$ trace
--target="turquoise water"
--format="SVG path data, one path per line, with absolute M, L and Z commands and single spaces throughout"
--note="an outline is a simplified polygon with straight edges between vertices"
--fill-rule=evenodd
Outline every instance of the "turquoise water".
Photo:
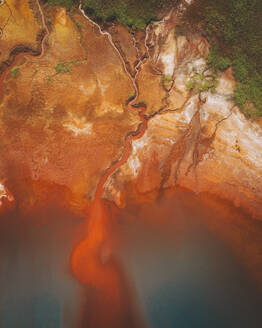
M 119 255 L 123 260 L 125 267 L 136 290 L 138 300 L 148 327 L 155 328 L 255 328 L 262 327 L 262 297 L 255 284 L 229 248 L 211 232 L 207 228 L 203 223 L 202 217 L 211 211 L 202 211 L 200 200 L 194 210 L 172 199 L 171 203 L 150 208 L 143 214 L 136 215 L 128 222 L 124 220 L 125 214 L 118 225 L 122 235 L 122 250 Z M 219 212 L 211 215 L 217 215 L 217 220 L 221 219 Z M 156 223 L 150 226 L 151 219 Z
M 45 295 L 44 292 L 38 296 L 33 296 L 26 299 L 28 297 L 16 298 L 15 296 L 11 297 L 11 295 L 5 299 L 2 303 L 1 310 L 1 327 L 11 328 L 16 327 L 26 328 L 30 327 L 45 328 L 56 328 L 61 327 L 62 321 L 62 315 L 60 307 L 58 300 L 57 300 L 50 295 Z
M 154 258 L 154 263 L 147 263 L 150 267 L 149 273 L 153 272 L 149 280 L 144 278 L 143 265 L 136 271 L 136 280 L 139 290 L 140 300 L 149 323 L 151 327 L 164 327 L 169 328 L 173 327 L 188 328 L 229 327 L 233 328 L 248 327 L 258 328 L 262 326 L 262 300 L 256 289 L 248 279 L 242 269 L 224 247 L 208 236 L 201 235 L 202 238 L 196 238 L 192 243 L 181 248 L 172 255 L 166 257 L 165 261 L 158 261 L 158 257 Z
M 50 210 L 44 213 L 43 217 L 21 218 L 15 212 L 1 218 L 0 227 L 0 310 L 0 328 L 58 328 L 62 327 L 69 328 L 77 327 L 77 322 L 81 305 L 81 290 L 70 271 L 70 256 L 72 248 L 72 232 L 75 228 L 78 219 L 59 211 Z

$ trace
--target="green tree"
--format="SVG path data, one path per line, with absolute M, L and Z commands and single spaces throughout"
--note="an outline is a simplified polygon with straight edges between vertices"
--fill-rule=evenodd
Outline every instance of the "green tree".
M 262 114 L 262 54 L 262 0 L 195 0 L 186 13 L 184 17 L 188 23 L 192 25 L 192 29 L 195 30 L 195 26 L 202 26 L 202 31 L 209 40 L 212 46 L 207 60 L 208 64 L 216 70 L 222 70 L 226 69 L 231 61 L 235 78 L 238 82 L 234 95 L 235 102 L 245 111 L 253 107 L 248 104 L 252 103 L 257 109 L 257 113 Z

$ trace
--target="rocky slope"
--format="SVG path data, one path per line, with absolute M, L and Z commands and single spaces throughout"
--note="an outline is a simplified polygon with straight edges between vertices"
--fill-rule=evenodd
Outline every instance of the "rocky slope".
M 231 99 L 234 82 L 230 69 L 218 77 L 218 84 L 214 92 L 189 90 L 189 85 L 194 79 L 199 86 L 209 82 L 211 73 L 206 68 L 205 58 L 208 51 L 208 43 L 199 35 L 176 35 L 176 26 L 179 21 L 179 10 L 174 10 L 161 21 L 149 26 L 146 33 L 130 33 L 122 27 L 114 26 L 109 29 L 113 43 L 79 11 L 69 14 L 63 9 L 46 9 L 46 19 L 49 23 L 50 34 L 45 44 L 46 50 L 41 58 L 23 56 L 18 62 L 19 72 L 14 78 L 9 71 L 3 83 L 3 96 L 1 102 L 1 165 L 2 179 L 11 176 L 6 183 L 11 187 L 12 174 L 21 179 L 27 175 L 32 182 L 43 181 L 68 188 L 69 192 L 82 203 L 85 196 L 92 196 L 95 187 L 103 171 L 122 154 L 125 135 L 138 127 L 140 119 L 136 112 L 127 110 L 126 102 L 135 92 L 132 79 L 135 77 L 139 91 L 137 102 L 145 103 L 148 128 L 143 138 L 133 142 L 131 155 L 127 163 L 113 175 L 107 187 L 107 197 L 116 201 L 119 206 L 125 200 L 125 184 L 132 182 L 134 192 L 143 193 L 178 184 L 197 192 L 207 191 L 229 200 L 246 209 L 256 218 L 261 217 L 262 209 L 262 182 L 261 167 L 262 133 L 259 125 L 246 119 L 234 105 Z M 37 6 L 25 2 L 22 8 L 16 0 L 7 5 L 2 4 L 0 13 L 7 21 L 0 40 L 2 63 L 18 44 L 39 50 L 39 34 L 44 29 Z
M 169 19 L 153 25 L 150 37 L 147 41 L 149 59 L 140 74 L 139 84 L 140 90 L 140 100 L 148 104 L 147 110 L 149 119 L 147 133 L 140 139 L 133 142 L 132 153 L 128 161 L 113 177 L 108 187 L 108 194 L 121 206 L 120 193 L 125 193 L 125 183 L 132 181 L 135 192 L 144 193 L 171 186 L 179 185 L 197 192 L 209 192 L 231 201 L 238 207 L 244 208 L 256 218 L 261 218 L 262 208 L 262 133 L 260 125 L 245 118 L 231 100 L 234 84 L 231 69 L 219 74 L 216 87 L 214 91 L 205 90 L 197 92 L 190 90 L 190 82 L 194 82 L 199 90 L 212 79 L 212 73 L 207 69 L 205 58 L 208 51 L 208 43 L 200 36 L 195 35 L 175 37 L 176 24 L 178 19 L 175 12 Z

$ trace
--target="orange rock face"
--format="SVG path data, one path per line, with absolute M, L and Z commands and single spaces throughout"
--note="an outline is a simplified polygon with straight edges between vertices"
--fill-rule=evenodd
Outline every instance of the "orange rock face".
M 80 202 L 85 202 L 94 191 L 102 172 L 109 166 L 112 161 L 120 156 L 125 135 L 131 130 L 136 128 L 139 122 L 138 114 L 126 110 L 126 102 L 128 94 L 132 92 L 132 84 L 124 71 L 118 56 L 104 37 L 99 35 L 92 25 L 87 22 L 79 12 L 74 16 L 68 16 L 63 9 L 56 9 L 51 12 L 45 13 L 52 21 L 44 52 L 40 59 L 29 56 L 22 56 L 16 64 L 18 68 L 15 77 L 10 70 L 6 75 L 3 85 L 3 96 L 1 100 L 1 115 L 2 159 L 2 179 L 7 174 L 7 170 L 14 172 L 23 171 L 15 177 L 22 180 L 29 179 L 36 181 L 46 181 L 69 188 Z M 7 57 L 13 46 L 11 41 L 7 41 L 8 45 Z M 33 17 L 40 13 L 30 10 Z M 23 38 L 18 42 L 25 42 Z M 37 25 L 37 19 L 33 22 Z M 39 27 L 34 33 L 38 33 Z
M 101 175 L 123 152 L 125 136 L 138 128 L 140 120 L 138 112 L 128 110 L 126 102 L 135 92 L 132 79 L 136 80 L 138 88 L 137 102 L 145 103 L 148 128 L 145 135 L 132 143 L 132 153 L 127 164 L 118 170 L 107 185 L 107 197 L 115 199 L 119 206 L 124 199 L 124 184 L 130 181 L 135 186 L 134 192 L 143 193 L 172 185 L 176 183 L 198 192 L 207 191 L 228 199 L 250 211 L 254 216 L 259 217 L 261 213 L 261 131 L 258 125 L 246 120 L 230 100 L 234 84 L 232 73 L 226 72 L 219 76 L 216 91 L 212 93 L 203 91 L 201 105 L 198 109 L 198 95 L 188 90 L 187 84 L 194 75 L 207 75 L 205 57 L 208 51 L 208 44 L 203 38 L 176 36 L 174 32 L 178 17 L 175 13 L 169 15 L 163 20 L 148 27 L 146 33 L 129 34 L 123 27 L 111 28 L 112 41 L 79 12 L 67 13 L 64 8 L 46 9 L 44 22 L 36 5 L 30 5 L 26 2 L 21 6 L 14 0 L 9 7 L 3 3 L 0 12 L 8 21 L 1 37 L 2 61 L 7 58 L 18 43 L 33 49 L 41 49 L 41 40 L 36 39 L 48 19 L 48 35 L 43 44 L 42 54 L 38 57 L 23 55 L 17 60 L 15 72 L 10 69 L 2 83 L 1 116 L 1 176 L 11 185 L 12 175 L 21 180 L 45 181 L 66 187 L 72 194 L 72 206 L 81 208 L 92 196 Z M 18 29 L 17 24 L 23 24 L 23 31 Z
M 156 47 L 153 40 L 151 45 L 152 53 L 148 65 L 162 74 L 162 88 L 167 92 L 162 101 L 162 106 L 158 107 L 158 115 L 153 114 L 150 118 L 146 134 L 137 141 L 133 142 L 133 150 L 128 162 L 116 173 L 115 184 L 119 186 L 132 181 L 134 192 L 145 193 L 167 187 L 180 185 L 198 193 L 207 192 L 233 202 L 235 206 L 243 208 L 258 219 L 262 219 L 262 173 L 261 169 L 262 165 L 261 149 L 262 145 L 262 133 L 259 123 L 248 121 L 239 111 L 231 99 L 235 83 L 230 69 L 218 75 L 216 88 L 211 92 L 201 86 L 212 81 L 209 71 L 206 66 L 205 59 L 208 52 L 208 44 L 202 37 L 190 36 L 188 40 L 185 36 L 174 37 L 173 29 L 162 44 L 162 48 Z M 158 24 L 153 29 L 156 36 L 150 39 L 156 39 L 160 29 Z M 157 94 L 149 81 L 150 88 L 146 91 L 153 90 L 153 97 Z M 140 88 L 142 93 L 146 86 L 143 82 Z M 170 20 L 166 20 L 159 24 L 170 24 Z M 110 187 L 117 195 L 117 187 Z

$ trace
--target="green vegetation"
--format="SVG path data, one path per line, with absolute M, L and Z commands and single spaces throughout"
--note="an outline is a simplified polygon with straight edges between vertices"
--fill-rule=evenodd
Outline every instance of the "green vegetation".
M 14 66 L 11 70 L 11 74 L 14 79 L 17 75 L 19 71 L 19 67 L 18 66 Z
M 53 81 L 55 76 L 59 74 L 71 73 L 71 66 L 72 66 L 87 60 L 86 58 L 84 59 L 76 59 L 69 62 L 58 62 L 54 68 L 56 72 L 56 73 L 48 77 L 47 82 L 50 83 Z
M 172 76 L 168 75 L 164 75 L 162 79 L 163 82 L 170 83 L 172 80 Z
M 142 101 L 138 102 L 138 103 L 133 105 L 133 107 L 138 107 L 136 108 L 141 107 L 146 108 L 147 106 L 145 102 L 143 101 Z
M 149 22 L 157 18 L 157 13 L 162 10 L 167 6 L 175 4 L 173 0 L 131 0 L 113 0 L 109 1 L 101 0 L 82 0 L 83 6 L 87 14 L 95 18 L 97 22 L 103 23 L 115 20 L 124 25 L 135 29 L 139 29 L 143 30 Z M 56 6 L 65 6 L 69 11 L 73 5 L 79 2 L 76 0 L 45 0 L 49 5 Z
M 208 91 L 209 90 L 214 91 L 215 87 L 216 89 L 217 84 L 217 80 L 207 80 L 205 81 L 198 86 L 198 92 Z
M 227 69 L 231 64 L 231 62 L 229 58 L 225 58 L 220 56 L 215 48 L 211 48 L 207 57 L 207 62 L 208 66 L 212 67 L 215 71 L 219 71 L 217 70 L 223 71 Z
M 262 117 L 262 22 L 261 18 L 262 14 L 262 0 L 195 0 L 193 4 L 187 12 L 185 18 L 193 27 L 201 25 L 212 46 L 210 53 L 207 59 L 209 66 L 217 70 L 225 70 L 228 66 L 232 64 L 234 75 L 237 81 L 237 85 L 233 97 L 237 105 L 247 114 L 252 114 L 256 108 L 255 112 Z
M 80 29 L 81 30 L 83 28 L 83 24 L 77 21 L 75 21 L 75 23 L 79 30 Z
M 174 1 L 170 0 L 131 0 L 113 0 L 109 1 L 99 0 L 83 0 L 84 8 L 87 13 L 95 18 L 99 22 L 106 22 L 115 20 L 124 25 L 135 29 L 139 29 L 143 30 L 149 22 L 157 18 L 157 13 L 165 7 L 172 4 L 174 5 Z
M 133 92 L 131 92 L 128 97 L 128 101 L 130 101 L 134 99 L 135 97 L 135 93 Z
M 57 74 L 66 73 L 70 73 L 71 71 L 68 63 L 59 62 L 56 66 L 55 69 L 57 73 Z
M 188 91 L 190 91 L 194 90 L 196 83 L 194 79 L 192 78 L 190 78 L 186 84 L 186 87 Z
M 215 75 L 209 75 L 205 76 L 204 74 L 200 73 L 201 74 L 196 73 L 192 76 L 191 76 L 186 85 L 187 90 L 189 91 L 193 91 L 197 93 L 207 91 L 209 90 L 214 91 L 217 85 L 217 76 Z
M 77 2 L 77 0 L 48 0 L 46 1 L 49 5 L 54 6 L 63 6 L 67 8 L 67 10 L 70 10 L 75 2 L 76 4 Z

